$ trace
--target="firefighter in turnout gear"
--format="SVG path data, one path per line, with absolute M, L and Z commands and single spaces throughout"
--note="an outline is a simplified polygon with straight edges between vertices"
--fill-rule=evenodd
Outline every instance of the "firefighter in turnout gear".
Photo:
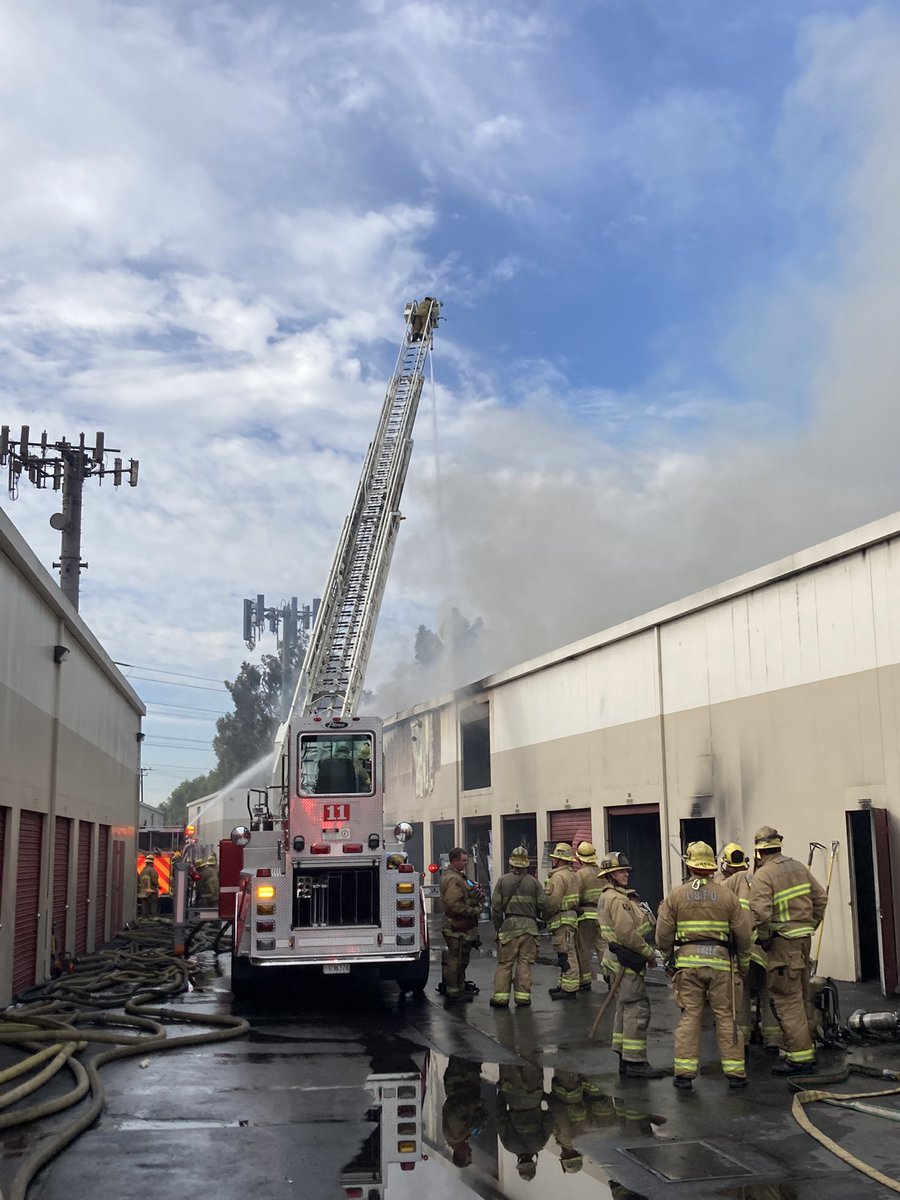
M 579 884 L 573 868 L 574 858 L 571 847 L 564 843 L 558 843 L 550 854 L 551 872 L 544 886 L 547 899 L 546 915 L 560 972 L 559 984 L 548 991 L 553 1000 L 573 999 L 579 990 L 579 977 L 575 943 L 578 915 Z
M 474 998 L 472 993 L 466 991 L 465 976 L 473 943 L 478 939 L 478 921 L 481 908 L 481 900 L 466 877 L 467 853 L 463 848 L 457 847 L 450 850 L 448 868 L 444 870 L 440 883 L 440 897 L 443 913 L 443 935 L 446 945 L 442 961 L 444 993 L 447 1002 L 467 1001 Z
M 547 897 L 539 882 L 528 873 L 529 857 L 526 847 L 515 847 L 509 858 L 510 872 L 503 875 L 495 886 L 492 898 L 492 921 L 497 934 L 497 964 L 490 1006 L 508 1008 L 511 982 L 516 1006 L 526 1006 L 531 1004 L 532 968 L 538 953 L 538 920 L 544 920 L 547 909 Z
M 749 971 L 741 990 L 739 1020 L 745 1044 L 749 1046 L 754 1031 L 753 1000 L 757 1006 L 759 1035 L 764 1046 L 774 1054 L 780 1049 L 782 1034 L 766 988 L 767 955 L 759 944 L 754 929 Z M 749 872 L 750 862 L 742 846 L 732 841 L 722 849 L 719 858 L 719 875 L 716 879 L 734 892 L 745 912 L 749 914 L 751 882 Z
M 772 1005 L 782 1030 L 785 1061 L 773 1067 L 773 1074 L 813 1074 L 817 1067 L 807 1012 L 811 937 L 823 920 L 827 901 L 826 892 L 803 864 L 782 854 L 782 836 L 771 826 L 762 826 L 755 835 L 755 847 L 760 863 L 753 875 L 750 894 L 750 908 L 759 939 L 767 953 L 767 984 Z
M 141 916 L 148 917 L 159 915 L 159 901 L 160 883 L 158 874 L 155 868 L 153 851 L 148 853 L 138 879 L 138 894 Z
M 655 952 L 646 939 L 652 934 L 653 922 L 641 906 L 636 892 L 628 886 L 631 865 L 623 853 L 612 851 L 600 861 L 601 892 L 598 908 L 600 933 L 608 945 L 602 965 L 605 974 L 614 982 L 618 976 L 612 1049 L 620 1056 L 619 1073 L 627 1077 L 660 1078 L 663 1073 L 650 1065 L 646 1057 L 650 1007 L 644 976 L 647 965 L 655 962 Z
M 497 1120 L 498 1136 L 505 1149 L 517 1157 L 516 1171 L 523 1180 L 529 1181 L 535 1177 L 537 1156 L 546 1144 L 553 1129 L 552 1117 L 544 1107 L 543 1069 L 530 1064 L 520 1065 L 500 1064 L 497 1094 Z
M 578 918 L 576 937 L 576 949 L 578 962 L 580 990 L 590 991 L 592 979 L 592 955 L 596 951 L 598 964 L 602 964 L 607 944 L 601 935 L 597 909 L 601 887 L 596 848 L 589 842 L 581 841 L 576 848 L 576 857 L 580 865 L 577 875 L 579 887 Z
M 200 866 L 200 877 L 197 885 L 196 894 L 197 904 L 204 907 L 217 906 L 219 901 L 219 875 L 216 855 L 212 853 Z
M 657 919 L 657 947 L 667 957 L 674 953 L 673 997 L 683 1013 L 675 1033 L 674 1087 L 689 1091 L 699 1068 L 701 1021 L 705 1006 L 708 1001 L 714 1016 L 722 1068 L 731 1088 L 746 1087 L 744 1041 L 737 1022 L 739 979 L 749 968 L 752 940 L 751 920 L 732 890 L 713 880 L 717 866 L 714 851 L 705 842 L 691 842 L 684 857 L 691 878 L 676 887 L 662 900 Z M 732 941 L 737 963 L 731 955 Z

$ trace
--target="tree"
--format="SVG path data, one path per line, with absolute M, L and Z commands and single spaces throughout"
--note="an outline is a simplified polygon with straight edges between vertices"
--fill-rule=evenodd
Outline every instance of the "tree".
M 164 816 L 165 825 L 185 825 L 187 821 L 187 806 L 190 802 L 213 792 L 220 786 L 221 780 L 218 768 L 214 768 L 209 773 L 186 780 L 179 784 L 159 807 Z

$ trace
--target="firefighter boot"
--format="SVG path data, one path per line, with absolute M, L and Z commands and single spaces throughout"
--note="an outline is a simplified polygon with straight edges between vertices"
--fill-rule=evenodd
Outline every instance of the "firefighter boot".
M 637 1062 L 624 1061 L 624 1077 L 629 1078 L 655 1079 L 664 1077 L 665 1072 L 652 1066 L 650 1063 L 645 1060 Z
M 815 1075 L 818 1069 L 815 1061 L 801 1063 L 793 1062 L 789 1059 L 785 1059 L 772 1068 L 772 1074 L 781 1076 L 808 1075 Z
M 573 999 L 577 996 L 577 991 L 567 991 L 558 986 L 547 990 L 552 1000 L 556 1001 L 561 1000 L 568 1000 Z
M 692 1077 L 686 1076 L 675 1076 L 673 1079 L 673 1085 L 676 1089 L 684 1091 L 692 1091 Z

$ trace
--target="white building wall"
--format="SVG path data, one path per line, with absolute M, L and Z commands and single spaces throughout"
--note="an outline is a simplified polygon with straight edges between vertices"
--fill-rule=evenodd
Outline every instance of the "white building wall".
M 856 948 L 850 890 L 847 815 L 865 801 L 889 811 L 895 863 L 900 859 L 900 513 L 478 683 L 459 694 L 421 705 L 386 722 L 388 822 L 402 817 L 429 822 L 453 819 L 459 836 L 464 817 L 491 814 L 494 848 L 500 848 L 503 816 L 535 812 L 538 842 L 546 838 L 550 811 L 590 807 L 594 840 L 605 847 L 606 810 L 642 804 L 659 805 L 665 886 L 680 878 L 680 822 L 694 815 L 716 817 L 719 846 L 734 838 L 748 844 L 759 824 L 775 824 L 784 835 L 786 851 L 805 861 L 810 841 L 840 844 L 822 950 L 822 966 L 840 979 L 856 976 Z M 458 713 L 479 699 L 489 701 L 491 725 L 491 786 L 476 793 L 460 792 Z M 440 754 L 428 790 L 411 770 L 411 728 L 433 710 L 440 711 Z M 813 865 L 824 882 L 825 864 L 819 855 Z
M 57 816 L 72 820 L 66 927 L 57 931 L 60 949 L 74 949 L 77 845 L 81 821 L 91 825 L 92 851 L 88 897 L 87 950 L 95 949 L 95 912 L 105 912 L 104 927 L 111 935 L 134 915 L 135 858 L 142 703 L 46 570 L 42 567 L 4 513 L 0 512 L 0 806 L 5 828 L 5 850 L 0 867 L 0 1006 L 10 1003 L 17 932 L 15 914 L 17 852 L 21 812 L 28 811 L 43 815 L 39 914 L 27 918 L 38 922 L 37 980 L 47 978 L 50 968 L 55 824 Z M 98 826 L 110 827 L 105 890 L 98 890 Z M 54 662 L 54 646 L 67 647 L 66 661 Z

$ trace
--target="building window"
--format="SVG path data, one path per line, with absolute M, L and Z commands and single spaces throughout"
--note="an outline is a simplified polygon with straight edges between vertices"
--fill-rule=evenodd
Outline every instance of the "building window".
M 490 729 L 489 702 L 480 702 L 469 707 L 460 714 L 462 758 L 462 787 L 464 791 L 483 789 L 491 787 Z

